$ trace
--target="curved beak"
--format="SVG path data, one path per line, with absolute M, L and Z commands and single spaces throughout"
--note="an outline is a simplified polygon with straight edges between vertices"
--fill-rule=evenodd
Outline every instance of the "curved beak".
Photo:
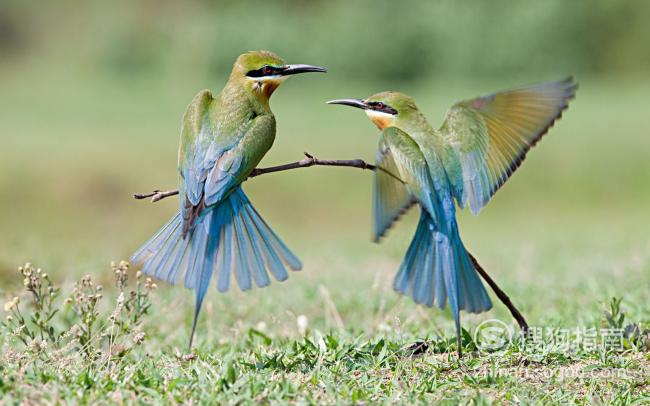
M 323 73 L 328 72 L 326 68 L 311 65 L 301 64 L 293 64 L 289 65 L 285 65 L 282 70 L 278 73 L 283 76 L 294 75 L 294 74 L 314 72 L 319 72 Z
M 359 99 L 337 99 L 328 101 L 327 100 L 327 104 L 337 104 L 350 106 L 358 108 L 365 110 L 369 108 L 369 107 L 363 100 Z

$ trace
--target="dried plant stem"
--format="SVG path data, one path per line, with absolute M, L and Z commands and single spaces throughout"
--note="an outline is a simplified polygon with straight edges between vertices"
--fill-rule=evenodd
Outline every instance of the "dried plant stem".
M 528 334 L 529 327 L 524 317 L 512 302 L 508 295 L 501 289 L 487 273 L 478 262 L 476 258 L 469 252 L 468 253 L 478 273 L 492 289 L 501 302 L 508 308 L 513 317 L 518 323 L 524 334 Z

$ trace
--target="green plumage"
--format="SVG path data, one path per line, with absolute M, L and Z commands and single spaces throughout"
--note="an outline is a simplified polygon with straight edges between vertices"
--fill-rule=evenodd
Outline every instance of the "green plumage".
M 415 202 L 421 207 L 421 215 L 416 232 L 395 278 L 394 287 L 398 292 L 409 295 L 418 303 L 443 307 L 448 302 L 455 320 L 460 354 L 460 310 L 477 313 L 490 309 L 492 305 L 460 236 L 456 216 L 456 204 L 461 208 L 468 205 L 476 214 L 520 165 L 529 149 L 535 144 L 561 114 L 574 94 L 576 87 L 571 79 L 561 81 L 515 89 L 457 103 L 450 109 L 442 126 L 437 130 L 431 127 L 410 96 L 397 92 L 382 92 L 364 99 L 338 99 L 328 103 L 348 105 L 363 109 L 376 126 L 382 129 L 376 163 L 374 197 L 374 238 L 379 240 L 394 221 Z
M 196 301 L 191 338 L 193 336 L 202 302 L 214 272 L 217 277 L 217 289 L 223 292 L 229 289 L 232 275 L 242 290 L 267 286 L 270 282 L 269 272 L 280 282 L 288 277 L 287 269 L 298 270 L 302 266 L 299 260 L 283 243 L 260 216 L 242 190 L 241 185 L 247 178 L 273 144 L 276 131 L 276 122 L 269 106 L 269 98 L 288 75 L 306 72 L 325 72 L 323 68 L 307 65 L 286 65 L 282 59 L 267 50 L 242 54 L 234 64 L 229 80 L 221 92 L 215 96 L 208 90 L 203 90 L 195 96 L 184 115 L 178 156 L 180 212 L 141 248 L 132 256 L 132 262 L 142 264 L 145 273 L 175 284 L 183 277 L 185 287 L 195 290 Z

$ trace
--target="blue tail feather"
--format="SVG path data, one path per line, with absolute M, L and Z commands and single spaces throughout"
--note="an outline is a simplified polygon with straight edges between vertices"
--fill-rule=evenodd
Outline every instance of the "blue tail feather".
M 287 272 L 283 265 L 281 260 L 270 242 L 263 235 L 256 223 L 250 206 L 247 207 L 250 217 L 250 221 L 255 237 L 259 242 L 262 256 L 264 257 L 265 264 L 277 280 L 282 281 L 288 278 Z
M 200 272 L 204 262 L 206 259 L 206 248 L 209 236 L 209 234 L 204 223 L 205 220 L 208 220 L 212 217 L 208 214 L 200 219 L 201 221 L 196 226 L 192 232 L 190 254 L 190 261 L 185 274 L 184 282 L 184 286 L 189 289 L 193 289 L 195 288 L 200 277 Z
M 427 253 L 430 248 L 430 242 L 426 235 L 421 240 L 418 250 L 417 250 L 415 259 L 416 261 L 416 268 L 413 274 L 410 289 L 410 294 L 414 299 L 416 303 L 421 304 L 422 302 L 420 293 L 425 264 Z
M 248 206 L 252 218 L 261 233 L 272 248 L 280 257 L 285 264 L 292 270 L 299 270 L 303 267 L 301 262 L 275 233 L 264 221 L 252 205 Z
M 210 212 L 203 221 L 207 227 L 208 233 L 204 254 L 205 259 L 200 266 L 198 278 L 195 282 L 195 308 L 189 344 L 189 349 L 191 349 L 199 314 L 213 271 L 216 251 L 220 241 L 220 229 L 223 223 L 216 212 Z
M 239 220 L 241 215 L 238 211 L 238 207 L 233 204 L 233 229 L 235 237 L 234 241 L 235 253 L 235 262 L 233 265 L 235 269 L 235 274 L 237 282 L 241 290 L 244 291 L 248 290 L 252 288 L 252 281 L 248 258 L 247 257 L 247 251 L 245 237 L 243 234 L 242 225 Z
M 420 232 L 419 226 L 415 234 L 411 243 L 408 248 L 403 261 L 394 280 L 394 289 L 402 294 L 409 294 L 409 287 L 412 283 L 413 270 L 415 267 L 413 263 L 415 256 L 419 250 L 420 242 L 424 234 Z
M 172 285 L 176 283 L 182 274 L 182 270 L 186 269 L 188 264 L 190 261 L 190 239 L 179 236 L 180 242 L 179 247 L 172 256 L 174 258 L 173 262 L 169 265 L 160 269 L 157 273 L 160 279 L 169 281 Z
M 131 256 L 131 261 L 135 263 L 143 263 L 159 250 L 161 244 L 168 240 L 168 238 L 171 233 L 180 223 L 180 213 L 178 213 L 155 234 L 140 248 Z
M 249 269 L 251 270 L 252 277 L 258 287 L 266 286 L 270 284 L 270 280 L 267 273 L 263 262 L 259 256 L 259 249 L 255 241 L 252 239 L 247 222 L 248 213 L 243 209 L 240 218 L 239 225 L 241 230 L 241 234 L 243 238 L 243 245 L 244 249 L 248 254 L 245 259 L 247 261 Z
M 421 284 L 420 291 L 420 303 L 424 304 L 428 306 L 432 306 L 433 302 L 433 294 L 434 290 L 433 283 L 433 277 L 434 271 L 433 267 L 435 263 L 434 256 L 433 258 L 434 252 L 432 248 L 433 243 L 433 239 L 431 237 L 428 241 L 429 245 L 426 253 L 424 267 L 421 280 L 419 283 Z
M 492 306 L 490 299 L 459 236 L 457 224 L 453 219 L 445 234 L 436 228 L 431 218 L 426 212 L 422 212 L 418 226 L 394 281 L 394 287 L 398 292 L 411 296 L 415 302 L 431 306 L 435 304 L 442 309 L 448 301 L 453 315 L 458 337 L 460 333 L 460 310 L 477 313 L 489 310 Z
M 161 245 L 165 248 L 160 255 L 153 255 L 149 257 L 145 263 L 143 268 L 160 269 L 171 257 L 177 242 L 174 237 L 176 233 L 180 233 L 180 224 L 175 225 L 175 226 L 165 242 L 165 244 L 159 244 L 158 250 Z
M 270 283 L 269 272 L 278 280 L 285 280 L 288 275 L 286 267 L 298 271 L 301 267 L 301 263 L 264 221 L 251 204 L 241 189 L 237 188 L 222 202 L 217 205 L 205 208 L 184 238 L 182 234 L 182 219 L 179 212 L 131 257 L 131 263 L 144 265 L 142 269 L 146 274 L 174 283 L 183 275 L 185 287 L 195 290 L 196 300 L 192 332 L 192 338 L 203 300 L 212 276 L 216 272 L 218 290 L 225 293 L 230 287 L 231 274 L 233 273 L 241 290 L 251 289 L 253 280 L 256 286 L 263 287 Z
M 460 238 L 457 227 L 454 222 L 453 244 L 459 254 L 460 272 L 461 304 L 461 308 L 472 313 L 479 313 L 490 309 L 492 305 L 488 295 L 470 258 Z
M 434 279 L 435 281 L 435 304 L 440 308 L 444 307 L 446 300 L 446 293 L 444 281 L 443 260 L 441 255 L 435 255 L 434 271 L 435 275 Z
M 179 233 L 176 237 L 176 246 L 170 252 L 169 258 L 174 260 L 170 263 L 163 263 L 155 274 L 158 279 L 170 281 L 174 284 L 177 280 L 179 275 L 178 270 L 182 268 L 181 264 L 185 261 L 186 263 L 189 256 L 189 248 L 190 238 L 182 238 L 182 227 L 179 227 Z
M 253 254 L 249 259 L 253 264 L 253 268 L 255 271 L 253 275 L 257 285 L 260 286 L 268 286 L 271 282 L 269 276 L 266 270 L 268 267 L 267 262 L 264 261 L 264 252 L 262 246 L 265 246 L 265 241 L 256 233 L 255 228 L 252 223 L 252 219 L 248 210 L 243 209 L 242 218 L 244 222 L 244 228 L 250 248 Z
M 229 288 L 232 271 L 232 255 L 233 250 L 232 239 L 232 223 L 228 223 L 222 228 L 221 232 L 223 237 L 222 242 L 218 250 L 218 262 L 219 270 L 217 278 L 217 288 L 219 292 L 226 292 Z M 225 218 L 231 218 L 228 205 L 224 205 L 223 211 L 227 211 L 224 215 Z

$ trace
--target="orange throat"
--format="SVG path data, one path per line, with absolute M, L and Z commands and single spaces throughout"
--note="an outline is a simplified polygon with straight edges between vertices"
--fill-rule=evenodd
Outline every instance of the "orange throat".
M 366 114 L 375 125 L 381 130 L 383 130 L 388 127 L 392 126 L 395 120 L 395 116 L 387 113 L 379 112 L 370 110 L 366 110 Z

